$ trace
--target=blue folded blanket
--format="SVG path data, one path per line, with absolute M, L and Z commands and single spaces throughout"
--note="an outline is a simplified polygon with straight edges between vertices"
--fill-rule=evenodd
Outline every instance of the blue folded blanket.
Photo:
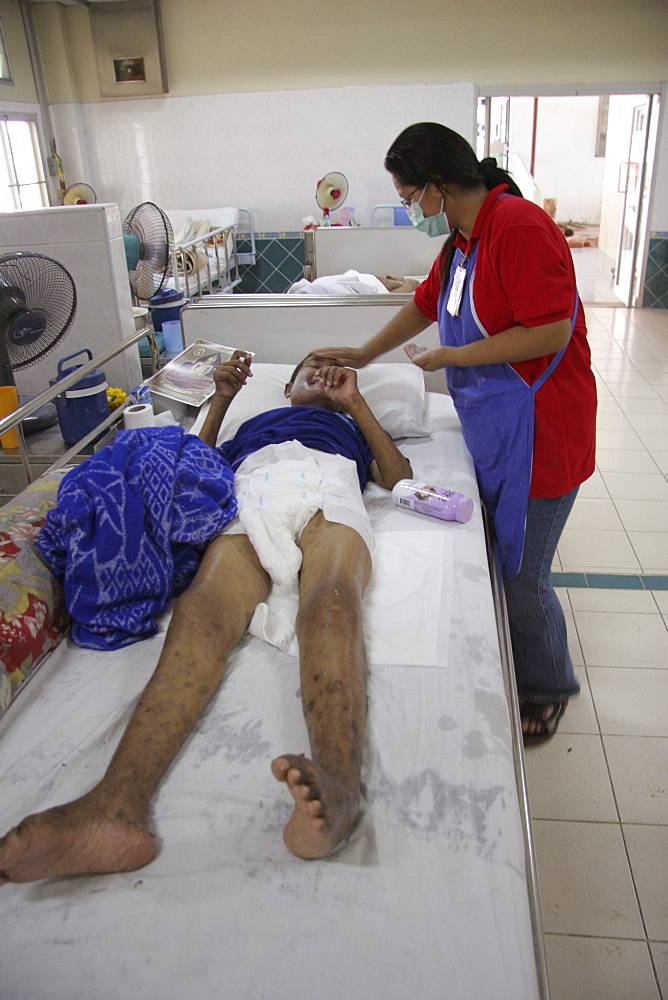
M 119 648 L 157 633 L 157 616 L 192 581 L 207 543 L 237 514 L 233 470 L 218 452 L 177 426 L 119 431 L 113 442 L 69 472 L 59 486 L 57 506 L 49 512 L 36 544 L 55 576 L 63 583 L 67 608 L 72 618 L 71 638 L 79 646 L 98 649 Z

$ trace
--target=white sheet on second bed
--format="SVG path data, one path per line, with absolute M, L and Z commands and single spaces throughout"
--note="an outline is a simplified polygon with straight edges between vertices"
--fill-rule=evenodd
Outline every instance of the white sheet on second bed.
M 526 882 L 522 830 L 479 506 L 466 526 L 443 522 L 394 507 L 388 494 L 374 487 L 365 499 L 376 531 L 377 556 L 365 606 L 370 635 L 369 720 L 364 772 L 365 811 L 346 848 L 327 861 L 303 863 L 285 852 L 280 833 L 291 811 L 290 800 L 269 774 L 269 760 L 281 752 L 308 752 L 296 660 L 248 636 L 233 655 L 228 676 L 158 791 L 150 818 L 163 844 L 154 863 L 136 873 L 3 886 L 1 893 L 11 919 L 2 922 L 3 988 L 13 1000 L 114 1000 L 138 996 L 158 1000 L 209 1000 L 218 995 L 236 1000 L 336 1000 L 477 998 L 481 1000 L 527 1000 L 538 995 Z M 62 643 L 2 720 L 1 826 L 8 826 L 29 811 L 67 801 L 99 778 L 157 658 L 167 622 L 159 636 L 112 654 L 75 650 Z M 400 442 L 417 474 L 478 498 L 473 472 L 449 398 L 429 398 L 432 438 Z

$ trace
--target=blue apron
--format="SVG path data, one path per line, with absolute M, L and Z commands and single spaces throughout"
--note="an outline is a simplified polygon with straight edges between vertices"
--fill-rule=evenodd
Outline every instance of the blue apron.
M 549 366 L 532 385 L 528 385 L 508 362 L 479 366 L 447 366 L 446 371 L 447 384 L 460 420 L 465 440 L 474 461 L 481 497 L 494 524 L 504 581 L 511 580 L 519 571 L 522 559 L 532 469 L 535 395 L 559 363 L 565 351 L 565 346 L 552 360 Z M 438 319 L 440 343 L 445 346 L 462 346 L 488 336 L 475 311 L 473 290 L 478 242 L 467 259 L 459 248 L 455 250 L 448 283 L 439 298 Z M 446 307 L 456 269 L 460 264 L 466 269 L 466 278 L 457 316 L 451 316 Z M 577 293 L 571 325 L 572 334 L 579 305 Z

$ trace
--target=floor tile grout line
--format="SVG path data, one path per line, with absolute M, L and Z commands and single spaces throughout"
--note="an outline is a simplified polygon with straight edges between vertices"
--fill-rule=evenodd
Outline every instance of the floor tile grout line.
M 593 705 L 599 731 L 602 751 L 618 818 L 618 824 L 631 881 L 645 940 L 651 957 L 646 921 L 642 908 L 640 897 L 632 864 L 627 841 L 624 831 L 624 824 L 622 819 L 616 790 L 610 766 L 604 737 L 601 731 L 601 726 L 595 702 L 592 695 Z M 656 970 L 652 961 L 653 972 L 656 980 Z
M 577 933 L 565 931 L 546 931 L 544 936 L 561 937 L 567 938 L 574 937 L 593 940 L 605 940 L 633 942 L 656 943 L 660 944 L 667 943 L 661 940 L 642 938 L 635 938 L 626 936 L 610 935 L 603 935 L 587 933 Z
M 579 819 L 565 819 L 541 817 L 532 816 L 532 823 L 573 823 L 586 824 L 592 826 L 607 826 L 620 827 L 623 825 L 621 821 L 609 820 Z M 650 823 L 642 823 L 625 821 L 627 825 L 650 827 L 662 827 L 668 824 L 654 822 Z M 597 735 L 595 734 L 567 733 L 561 735 L 568 736 Z M 663 739 L 667 737 L 657 737 Z

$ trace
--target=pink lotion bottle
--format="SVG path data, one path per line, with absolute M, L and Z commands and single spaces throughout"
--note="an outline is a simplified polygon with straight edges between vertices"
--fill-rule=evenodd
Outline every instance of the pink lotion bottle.
M 393 500 L 399 506 L 424 514 L 451 521 L 466 523 L 472 515 L 474 504 L 473 500 L 457 492 L 452 491 L 416 480 L 403 479 L 396 484 L 392 491 Z

